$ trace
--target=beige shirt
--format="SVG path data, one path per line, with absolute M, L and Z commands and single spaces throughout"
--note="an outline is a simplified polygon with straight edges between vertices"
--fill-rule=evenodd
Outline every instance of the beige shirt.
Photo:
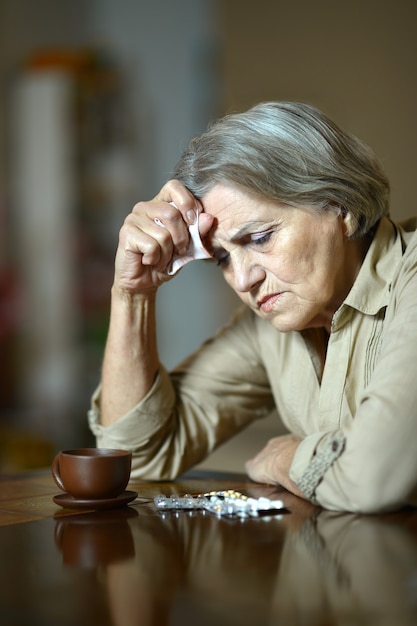
M 174 478 L 212 452 L 216 447 L 251 422 L 274 411 L 290 431 L 302 438 L 291 467 L 290 476 L 308 499 L 328 509 L 371 512 L 397 507 L 410 500 L 417 483 L 417 388 L 416 371 L 417 339 L 417 220 L 400 227 L 383 218 L 355 282 L 344 303 L 334 315 L 323 371 L 324 345 L 321 329 L 281 333 L 246 308 L 229 325 L 169 374 L 162 366 L 157 380 L 143 401 L 119 420 L 106 427 L 99 424 L 99 391 L 95 394 L 89 419 L 99 447 L 126 447 L 133 452 L 133 477 L 151 479 Z

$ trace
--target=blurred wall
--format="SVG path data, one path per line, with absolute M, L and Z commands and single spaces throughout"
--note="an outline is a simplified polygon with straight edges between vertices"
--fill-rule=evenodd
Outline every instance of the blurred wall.
M 221 78 L 218 72 L 219 47 L 216 3 L 209 0 L 121 0 L 116 3 L 109 0 L 75 0 L 69 3 L 50 0 L 3 0 L 0 4 L 0 32 L 3 53 L 0 57 L 0 77 L 2 88 L 0 103 L 0 214 L 2 229 L 0 235 L 1 249 L 0 270 L 12 259 L 17 258 L 28 264 L 32 262 L 17 248 L 16 215 L 10 181 L 13 176 L 10 163 L 13 110 L 11 94 L 25 62 L 36 50 L 101 46 L 109 51 L 123 75 L 127 111 L 136 141 L 136 148 L 130 155 L 130 194 L 117 208 L 116 220 L 112 218 L 114 252 L 116 247 L 119 227 L 135 202 L 152 197 L 167 179 L 182 150 L 193 135 L 204 130 L 209 120 L 220 114 Z M 160 348 L 162 360 L 170 367 L 211 334 L 229 317 L 237 302 L 226 287 L 216 267 L 197 263 L 184 269 L 173 283 L 162 287 L 159 297 Z M 70 390 L 74 387 L 73 379 L 60 409 L 46 397 L 39 408 L 30 393 L 22 397 L 23 377 L 18 371 L 18 411 L 31 427 L 53 439 L 58 446 L 82 443 L 86 435 L 85 418 L 89 395 L 100 378 L 100 359 L 92 362 L 87 380 L 89 393 L 85 394 L 86 378 L 81 368 L 74 386 L 80 385 L 80 398 L 72 397 Z M 27 366 L 26 351 L 35 343 L 35 350 L 42 351 L 42 342 L 35 338 L 25 339 L 18 344 L 21 354 L 20 368 Z M 32 359 L 40 368 L 41 356 L 38 351 Z M 57 387 L 55 396 L 61 397 L 62 387 Z M 50 258 L 52 266 L 60 260 Z M 49 404 L 53 414 L 47 416 Z M 23 314 L 31 316 L 29 300 L 29 310 Z M 17 224 L 24 224 L 24 215 Z M 22 283 L 23 297 L 27 290 Z M 97 228 L 101 226 L 98 213 Z
M 340 124 L 370 144 L 382 160 L 392 184 L 392 213 L 395 218 L 415 214 L 414 182 L 417 159 L 417 39 L 416 35 L 417 3 L 413 0 L 351 0 L 344 2 L 326 0 L 287 2 L 276 0 L 261 0 L 256 4 L 248 0 L 226 0 L 219 5 L 223 44 L 225 106 L 227 110 L 243 109 L 262 100 L 296 100 L 305 101 L 320 107 Z

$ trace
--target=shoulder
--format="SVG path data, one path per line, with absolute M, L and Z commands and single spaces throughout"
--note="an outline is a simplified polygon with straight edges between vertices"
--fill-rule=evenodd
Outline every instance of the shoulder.
M 405 221 L 394 223 L 401 237 L 403 244 L 404 253 L 410 254 L 412 250 L 416 251 L 417 245 L 417 217 L 411 217 Z
M 404 222 L 398 223 L 396 224 L 402 243 L 403 254 L 400 272 L 408 271 L 413 268 L 417 272 L 416 260 L 417 258 L 417 217 L 413 217 Z
M 404 222 L 395 224 L 401 239 L 402 247 L 402 256 L 391 284 L 391 295 L 397 306 L 401 302 L 409 306 L 414 304 L 417 300 L 417 218 L 412 218 Z

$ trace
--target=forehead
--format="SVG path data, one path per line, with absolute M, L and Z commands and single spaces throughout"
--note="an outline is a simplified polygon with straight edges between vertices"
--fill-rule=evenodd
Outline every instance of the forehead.
M 223 212 L 228 209 L 236 209 L 232 212 L 235 213 L 237 208 L 244 208 L 249 203 L 251 204 L 255 202 L 254 197 L 236 187 L 223 184 L 217 184 L 203 197 L 203 203 L 205 211 L 216 216 L 221 212 Z
M 219 184 L 212 188 L 212 190 L 204 197 L 202 202 L 205 212 L 209 213 L 215 217 L 220 229 L 224 226 L 227 229 L 235 227 L 244 223 L 261 220 L 268 201 L 256 197 L 237 188 Z
M 203 198 L 202 202 L 205 212 L 213 215 L 215 219 L 210 237 L 214 245 L 219 245 L 223 242 L 232 240 L 263 227 L 266 222 L 279 217 L 281 207 L 279 203 L 268 200 L 263 200 L 235 187 L 218 184 Z

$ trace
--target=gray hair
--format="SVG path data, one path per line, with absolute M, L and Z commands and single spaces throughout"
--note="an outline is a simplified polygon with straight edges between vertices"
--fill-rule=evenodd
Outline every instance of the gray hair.
M 344 131 L 317 109 L 307 104 L 291 102 L 266 102 L 253 107 L 246 112 L 227 115 L 211 125 L 205 133 L 193 139 L 175 167 L 173 177 L 182 182 L 197 198 L 202 199 L 217 183 L 231 185 L 253 195 L 293 206 L 311 207 L 317 210 L 334 210 L 350 213 L 357 223 L 355 238 L 364 235 L 389 211 L 389 182 L 378 159 L 368 146 L 352 135 Z

